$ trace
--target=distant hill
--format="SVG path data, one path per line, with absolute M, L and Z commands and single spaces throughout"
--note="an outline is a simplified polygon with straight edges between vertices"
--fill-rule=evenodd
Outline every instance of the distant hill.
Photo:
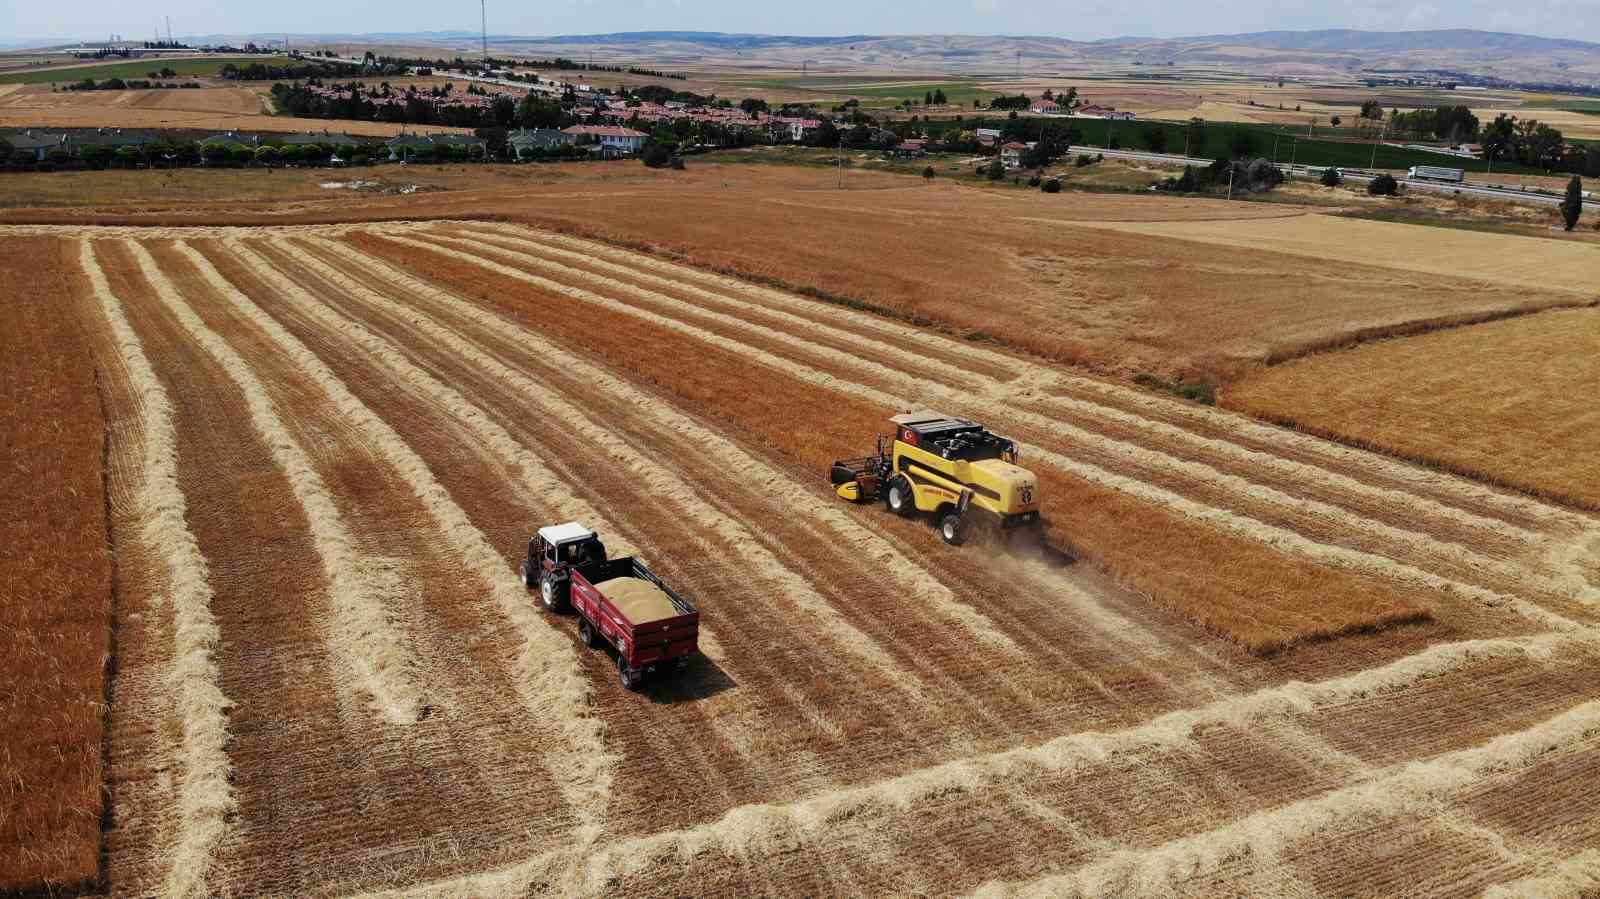
M 1168 39 L 1175 43 L 1203 43 L 1253 47 L 1264 49 L 1346 52 L 1374 51 L 1400 53 L 1411 51 L 1520 52 L 1544 52 L 1560 50 L 1600 51 L 1600 44 L 1576 40 L 1549 38 L 1508 33 L 1458 29 L 1380 32 L 1345 29 L 1328 29 L 1305 31 L 1271 31 L 1226 35 L 1213 35 Z M 1138 38 L 1118 38 L 1115 43 L 1135 43 Z

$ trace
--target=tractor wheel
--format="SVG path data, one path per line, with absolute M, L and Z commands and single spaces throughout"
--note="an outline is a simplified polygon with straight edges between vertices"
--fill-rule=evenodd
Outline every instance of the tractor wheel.
M 624 688 L 633 691 L 638 690 L 643 676 L 639 673 L 630 674 L 625 655 L 619 654 L 617 659 L 620 681 Z
M 891 512 L 903 516 L 910 516 L 916 512 L 915 498 L 911 484 L 904 476 L 897 476 L 889 481 L 885 491 L 885 502 L 887 507 Z
M 597 645 L 597 640 L 592 626 L 586 617 L 580 620 L 579 633 L 580 639 L 584 646 L 593 650 Z
M 536 588 L 536 584 L 535 580 L 527 562 L 526 561 L 521 564 L 521 578 L 526 588 L 530 591 Z
M 939 528 L 942 537 L 947 544 L 958 547 L 964 543 L 966 535 L 966 526 L 961 515 L 955 513 L 950 513 L 945 515 L 940 519 Z
M 557 612 L 561 611 L 566 607 L 567 599 L 567 584 L 563 582 L 558 583 L 555 578 L 548 574 L 541 579 L 540 586 L 542 604 L 548 611 Z

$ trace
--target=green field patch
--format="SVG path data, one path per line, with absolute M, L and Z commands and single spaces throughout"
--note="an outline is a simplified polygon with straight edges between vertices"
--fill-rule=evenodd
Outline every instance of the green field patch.
M 170 68 L 180 76 L 215 75 L 227 64 L 245 65 L 263 61 L 263 56 L 231 56 L 177 59 L 150 58 L 141 60 L 111 62 L 99 65 L 70 68 L 40 68 L 0 75 L 0 84 L 30 83 L 76 83 L 89 78 L 100 80 L 112 78 L 146 78 L 150 72 Z

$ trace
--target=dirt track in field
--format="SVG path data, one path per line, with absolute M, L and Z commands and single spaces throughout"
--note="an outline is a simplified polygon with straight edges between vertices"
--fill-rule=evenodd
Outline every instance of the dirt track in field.
M 582 240 L 513 226 L 437 223 L 270 229 L 90 230 L 81 251 L 112 387 L 114 522 L 126 587 L 122 627 L 138 647 L 113 711 L 111 881 L 116 893 L 341 894 L 398 888 L 446 896 L 649 892 L 705 895 L 1002 892 L 1442 893 L 1589 877 L 1600 751 L 1600 596 L 1581 552 L 1600 519 L 966 342 Z M 1429 619 L 1255 655 L 1206 629 L 1203 615 L 1118 583 L 1117 556 L 1075 563 L 1056 552 L 949 550 L 926 525 L 832 500 L 816 461 L 870 446 L 855 419 L 925 404 L 973 415 L 1022 441 L 1025 461 L 1059 482 L 1113 492 L 1180 525 L 1429 611 Z M 534 526 L 572 517 L 604 530 L 613 551 L 637 551 L 704 610 L 703 657 L 680 679 L 627 693 L 604 654 L 582 649 L 571 618 L 541 616 L 514 571 Z M 1242 598 L 1275 628 L 1315 632 L 1321 611 L 1265 593 Z M 1047 502 L 1053 538 L 1093 545 L 1068 508 Z M 1379 842 L 1424 855 L 1410 868 L 1373 854 Z M 1214 572 L 1174 572 L 1161 588 L 1180 592 Z

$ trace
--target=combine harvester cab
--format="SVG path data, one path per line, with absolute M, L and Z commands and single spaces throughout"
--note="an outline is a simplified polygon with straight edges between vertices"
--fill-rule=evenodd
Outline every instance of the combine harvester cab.
M 553 613 L 571 608 L 579 619 L 579 638 L 588 648 L 598 648 L 603 643 L 614 647 L 621 683 L 631 691 L 639 688 L 647 674 L 686 668 L 697 650 L 699 612 L 689 601 L 676 593 L 636 557 L 607 558 L 604 546 L 593 531 L 575 522 L 541 528 L 528 543 L 528 555 L 522 564 L 522 579 L 527 589 L 539 591 L 542 606 Z
M 1040 520 L 1037 480 L 1033 473 L 1017 465 L 1018 455 L 1014 442 L 989 432 L 976 422 L 923 410 L 890 418 L 896 430 L 892 438 L 879 438 L 877 454 L 865 458 L 835 461 L 829 474 L 839 496 L 856 503 L 882 499 L 891 512 L 905 516 L 931 512 L 944 540 L 953 546 L 963 543 L 971 525 L 996 526 L 1003 530 L 1037 526 Z

